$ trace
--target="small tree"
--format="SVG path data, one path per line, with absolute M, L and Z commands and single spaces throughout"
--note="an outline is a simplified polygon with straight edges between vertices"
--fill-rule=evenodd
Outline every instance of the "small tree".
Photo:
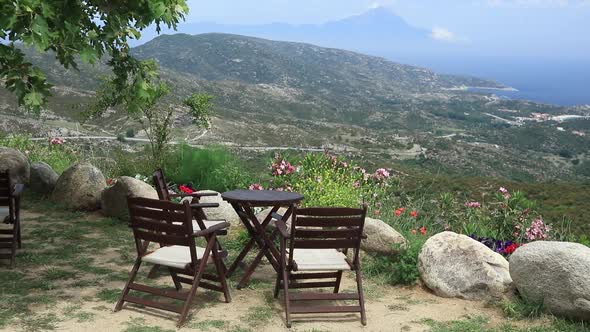
M 170 96 L 170 87 L 159 77 L 157 64 L 153 60 L 137 61 L 136 66 L 140 69 L 130 71 L 126 81 L 122 82 L 106 79 L 98 91 L 95 103 L 90 106 L 88 116 L 92 118 L 101 115 L 110 107 L 121 105 L 130 117 L 139 123 L 145 131 L 150 143 L 153 167 L 161 167 L 167 148 L 171 140 L 171 130 L 175 111 L 182 112 L 188 112 L 192 117 L 193 123 L 199 127 L 207 127 L 212 106 L 211 101 L 213 97 L 206 94 L 193 94 L 180 103 L 176 100 L 174 96 Z M 188 110 L 182 108 L 183 104 Z
M 112 84 L 126 84 L 129 72 L 136 72 L 144 67 L 130 55 L 127 39 L 140 39 L 140 31 L 155 23 L 158 33 L 162 24 L 174 28 L 189 10 L 185 0 L 119 0 L 115 1 L 95 0 L 78 1 L 56 0 L 0 1 L 0 39 L 8 43 L 0 43 L 0 80 L 4 80 L 5 87 L 16 94 L 19 104 L 38 112 L 46 102 L 51 85 L 47 83 L 44 73 L 27 61 L 16 43 L 34 46 L 39 52 L 54 51 L 58 61 L 66 68 L 77 68 L 76 56 L 86 63 L 92 63 L 106 55 L 115 75 Z

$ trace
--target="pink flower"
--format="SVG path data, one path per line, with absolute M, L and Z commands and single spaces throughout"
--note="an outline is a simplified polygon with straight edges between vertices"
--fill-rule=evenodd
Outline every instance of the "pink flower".
M 526 228 L 525 233 L 526 238 L 530 241 L 539 240 L 543 240 L 547 239 L 549 233 L 553 228 L 549 225 L 545 224 L 541 217 L 539 217 L 534 220 L 528 228 Z
M 375 171 L 374 176 L 377 180 L 380 180 L 391 177 L 389 171 L 383 168 L 380 168 Z
M 263 186 L 259 184 L 255 183 L 256 184 L 252 184 L 249 186 L 249 190 L 264 190 Z
M 61 145 L 65 143 L 65 139 L 64 141 L 63 139 L 58 137 L 55 137 L 50 139 L 49 143 L 53 145 Z
M 498 191 L 503 195 L 505 199 L 509 199 L 511 196 L 508 190 L 504 187 L 500 187 Z
M 410 216 L 415 218 L 415 217 L 419 216 L 418 215 L 417 211 L 411 211 L 410 214 Z
M 178 187 L 181 192 L 186 194 L 190 194 L 194 193 L 194 190 L 192 189 L 188 186 L 184 185 L 181 185 Z
M 427 230 L 423 225 L 419 230 L 422 235 L 425 235 L 427 232 Z
M 473 201 L 471 202 L 467 202 L 463 205 L 466 207 L 471 208 L 479 208 L 481 207 L 481 203 Z
M 416 229 L 412 229 L 411 232 L 412 234 L 416 234 L 417 233 Z
M 360 187 L 360 183 L 359 181 L 355 181 L 353 184 L 353 188 L 358 188 Z

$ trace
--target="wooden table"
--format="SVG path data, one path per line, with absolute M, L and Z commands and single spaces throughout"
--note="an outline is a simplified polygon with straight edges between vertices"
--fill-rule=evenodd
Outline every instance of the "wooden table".
M 272 240 L 265 231 L 274 217 L 286 221 L 291 215 L 295 207 L 305 198 L 300 194 L 292 192 L 260 190 L 235 190 L 226 192 L 221 195 L 223 199 L 232 205 L 250 235 L 250 239 L 246 245 L 232 264 L 227 271 L 226 277 L 231 276 L 238 266 L 255 244 L 259 247 L 259 251 L 252 263 L 248 266 L 244 275 L 238 284 L 237 289 L 243 288 L 262 259 L 265 256 L 276 271 L 280 271 L 280 254 Z M 271 210 L 261 223 L 256 216 L 253 209 L 256 207 L 272 207 Z M 286 213 L 281 216 L 276 213 L 282 207 L 287 207 Z

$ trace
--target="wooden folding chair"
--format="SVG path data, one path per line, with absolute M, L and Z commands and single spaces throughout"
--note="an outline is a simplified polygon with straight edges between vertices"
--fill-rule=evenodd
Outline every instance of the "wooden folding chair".
M 290 234 L 283 220 L 275 222 L 280 235 L 281 268 L 277 276 L 275 287 L 275 297 L 276 299 L 282 286 L 284 293 L 284 302 L 287 327 L 291 327 L 291 314 L 343 313 L 360 312 L 362 325 L 366 325 L 366 320 L 359 254 L 365 219 L 366 207 L 362 209 L 344 208 L 308 208 L 296 209 L 293 214 Z M 339 293 L 343 271 L 352 271 L 356 273 L 357 293 Z M 358 301 L 358 305 L 296 305 L 300 301 L 351 301 Z M 316 292 L 289 293 L 289 289 L 314 288 L 327 288 L 332 288 L 332 293 Z M 352 249 L 352 262 L 347 256 L 349 248 Z
M 20 196 L 24 187 L 23 184 L 12 184 L 9 171 L 0 171 L 0 223 L 7 224 L 9 228 L 2 227 L 0 230 L 0 250 L 8 249 L 10 253 L 0 253 L 0 259 L 10 259 L 10 268 L 14 268 L 15 262 L 16 250 L 22 248 L 20 220 Z
M 157 169 L 152 176 L 158 196 L 160 200 L 169 201 L 173 198 L 181 198 L 190 197 L 192 198 L 191 205 L 195 217 L 193 221 L 193 229 L 199 229 L 203 230 L 226 222 L 226 220 L 213 220 L 208 218 L 204 210 L 206 208 L 214 208 L 219 207 L 219 203 L 200 203 L 199 198 L 209 196 L 217 196 L 219 193 L 195 193 L 189 194 L 183 193 L 177 194 L 173 194 L 169 192 L 167 183 L 162 169 Z M 159 268 L 158 264 L 154 266 L 149 274 L 149 278 L 154 278 L 156 275 Z M 228 226 L 218 231 L 216 235 L 227 235 L 227 230 L 230 224 L 227 223 Z M 217 239 L 215 246 L 218 251 L 222 251 L 223 248 Z M 224 262 L 222 260 L 222 266 L 225 272 L 227 269 Z
M 115 311 L 120 311 L 125 301 L 141 305 L 179 313 L 178 328 L 184 323 L 196 292 L 199 287 L 222 292 L 227 303 L 231 302 L 231 298 L 221 263 L 221 254 L 215 248 L 217 232 L 229 226 L 222 223 L 203 230 L 193 231 L 193 216 L 191 207 L 188 202 L 181 204 L 144 198 L 128 198 L 130 217 L 130 226 L 133 231 L 137 252 L 137 258 L 131 271 L 130 276 L 115 307 Z M 136 283 L 135 281 L 140 265 L 145 262 L 167 267 L 172 278 L 176 290 L 169 290 Z M 144 298 L 130 294 L 130 291 L 150 294 L 182 301 L 182 305 L 178 306 L 173 304 Z M 195 242 L 196 238 L 204 238 L 206 242 L 206 248 L 197 247 Z M 208 264 L 214 264 L 216 274 L 205 273 Z M 148 248 L 151 241 L 157 243 L 160 247 L 154 250 Z M 187 292 L 181 290 L 182 284 L 191 285 Z

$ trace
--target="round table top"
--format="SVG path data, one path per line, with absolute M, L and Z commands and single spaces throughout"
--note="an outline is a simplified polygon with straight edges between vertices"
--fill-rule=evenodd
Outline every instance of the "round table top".
M 234 202 L 256 204 L 263 204 L 274 205 L 291 203 L 295 203 L 303 200 L 304 196 L 298 193 L 282 191 L 262 190 L 234 190 L 226 192 L 221 195 L 223 199 L 230 202 Z

